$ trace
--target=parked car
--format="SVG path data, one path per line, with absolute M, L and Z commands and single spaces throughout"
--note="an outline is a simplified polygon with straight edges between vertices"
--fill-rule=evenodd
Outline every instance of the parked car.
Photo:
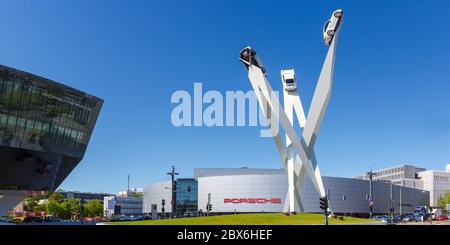
M 54 216 L 49 215 L 49 216 L 44 217 L 43 223 L 44 222 L 59 222 L 63 221 L 61 219 Z
M 343 11 L 342 9 L 338 9 L 333 12 L 333 13 L 331 17 L 325 24 L 323 30 L 323 35 L 325 44 L 328 46 L 330 45 L 337 30 L 342 20 L 343 16 Z
M 45 221 L 42 218 L 34 216 L 28 216 L 30 217 L 25 217 L 22 222 L 23 223 L 41 223 Z
M 424 215 L 416 214 L 414 215 L 415 219 L 414 219 L 416 222 L 425 221 L 425 217 L 422 216 Z
M 448 220 L 448 216 L 444 215 L 441 215 L 437 216 L 436 220 L 439 221 L 441 221 Z
M 118 220 L 121 221 L 130 221 L 132 218 L 132 216 L 121 216 L 121 218 L 120 216 Z
M 400 215 L 394 215 L 392 219 L 394 223 L 397 223 L 402 221 L 402 219 Z
M 411 214 L 406 215 L 405 217 L 403 217 L 402 221 L 405 222 L 410 222 L 415 221 L 415 216 Z
M 390 217 L 389 215 L 383 215 L 381 218 L 382 221 L 390 223 L 391 218 Z
M 136 215 L 138 216 L 134 216 L 130 219 L 133 221 L 144 220 L 145 217 L 141 215 Z
M 374 220 L 378 220 L 382 221 L 383 219 L 383 215 L 376 215 L 371 218 Z

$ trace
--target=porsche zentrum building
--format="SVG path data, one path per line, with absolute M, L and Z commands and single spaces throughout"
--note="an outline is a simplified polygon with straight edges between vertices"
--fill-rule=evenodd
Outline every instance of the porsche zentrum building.
M 205 212 L 208 199 L 212 205 L 212 213 L 245 213 L 268 212 L 282 212 L 288 186 L 287 175 L 283 169 L 253 169 L 244 167 L 242 168 L 200 168 L 194 169 L 194 175 L 190 182 L 194 187 L 196 193 L 189 193 L 191 206 L 193 200 L 197 200 L 195 210 Z M 368 216 L 369 209 L 368 205 L 369 181 L 357 179 L 325 176 L 323 180 L 325 188 L 329 190 L 331 208 L 334 213 L 364 217 Z M 392 197 L 394 205 L 394 212 L 413 213 L 414 207 L 421 205 L 429 205 L 429 192 L 417 189 L 392 185 Z M 165 187 L 170 186 L 170 182 L 161 182 L 150 185 L 144 189 L 143 212 L 150 213 L 152 204 L 157 205 L 157 210 L 161 213 L 161 200 L 165 199 L 166 203 L 165 208 L 166 213 L 170 213 L 171 208 L 170 197 L 171 190 Z M 378 214 L 385 214 L 389 212 L 391 191 L 391 184 L 375 180 L 373 184 L 373 213 Z M 319 205 L 319 196 L 309 179 L 305 177 L 305 183 L 300 193 L 301 199 L 305 212 L 321 212 Z M 183 211 L 183 202 L 189 200 L 177 199 L 177 216 L 187 216 Z

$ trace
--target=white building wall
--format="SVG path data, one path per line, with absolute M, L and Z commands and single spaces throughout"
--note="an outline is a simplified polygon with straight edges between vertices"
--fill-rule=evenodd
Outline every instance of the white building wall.
M 109 217 L 110 216 L 114 214 L 114 206 L 116 205 L 120 205 L 120 214 L 127 215 L 137 215 L 142 214 L 142 201 L 143 199 L 139 197 L 125 197 L 107 196 L 109 197 L 104 197 L 104 215 Z
M 214 206 L 212 212 L 281 212 L 283 207 L 287 189 L 287 178 L 286 174 L 273 174 L 269 175 L 246 175 L 224 176 L 198 177 L 198 193 L 199 197 L 198 204 L 199 209 L 205 210 L 208 194 L 211 193 L 211 204 Z M 339 213 L 368 213 L 368 201 L 365 199 L 369 189 L 369 181 L 335 177 L 323 177 L 324 187 L 330 190 L 330 205 L 334 212 Z M 393 196 L 395 209 L 395 213 L 399 213 L 400 207 L 400 193 L 402 193 L 402 213 L 412 213 L 416 205 L 428 205 L 429 201 L 429 193 L 421 190 L 393 185 Z M 386 183 L 375 181 L 373 185 L 374 191 L 374 213 L 388 213 L 389 207 L 389 199 L 390 185 Z M 305 182 L 300 194 L 303 205 L 306 212 L 322 212 L 319 208 L 319 195 L 313 186 L 309 178 L 305 178 Z M 281 204 L 265 203 L 266 204 L 244 203 L 225 203 L 224 198 L 281 198 Z
M 419 176 L 423 183 L 423 190 L 430 191 L 430 206 L 438 206 L 438 202 L 439 198 L 445 194 L 446 192 L 450 191 L 450 172 L 439 171 L 435 170 L 427 170 L 429 171 L 418 172 Z
M 229 203 L 224 203 L 224 199 L 229 198 L 279 198 L 284 200 L 288 186 L 286 175 L 276 174 L 271 174 L 269 175 L 238 175 L 224 176 L 202 177 L 198 178 L 199 191 L 198 202 L 198 208 L 204 210 L 205 212 L 208 199 L 208 193 L 211 193 L 211 203 L 213 206 L 213 213 L 216 209 L 218 212 L 280 212 L 283 207 L 283 203 L 241 203 L 237 204 Z
M 151 213 L 151 205 L 156 203 L 158 212 L 162 212 L 162 208 L 161 203 L 162 199 L 164 199 L 166 204 L 165 205 L 165 213 L 171 213 L 172 208 L 171 201 L 172 196 L 171 193 L 171 181 L 166 181 L 162 182 L 159 182 L 148 186 L 144 188 L 143 203 L 143 213 Z

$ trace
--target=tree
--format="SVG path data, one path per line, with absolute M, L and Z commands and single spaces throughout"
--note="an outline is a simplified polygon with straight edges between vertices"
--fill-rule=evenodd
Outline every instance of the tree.
M 88 217 L 102 216 L 103 212 L 103 206 L 101 202 L 97 199 L 95 199 L 88 201 L 84 206 L 84 215 Z
M 134 192 L 132 195 L 132 197 L 141 198 L 143 197 L 143 193 L 141 192 Z
M 75 216 L 80 214 L 81 208 L 79 200 L 74 198 L 70 198 L 66 199 L 63 194 L 57 192 L 53 192 L 49 197 L 46 207 L 47 213 L 53 215 L 62 219 L 71 219 Z
M 444 209 L 445 209 L 446 204 L 450 204 L 450 191 L 448 191 L 444 193 L 438 200 L 438 206 Z
M 38 204 L 35 209 L 35 212 L 45 212 L 46 210 L 47 203 L 41 203 L 43 204 Z
M 29 211 L 34 212 L 38 206 L 39 199 L 40 198 L 31 196 L 26 198 L 25 199 L 23 203 L 23 207 L 25 211 Z
M 62 203 L 65 199 L 65 196 L 61 193 L 57 192 L 53 192 L 49 197 L 48 200 L 50 201 L 54 201 L 58 203 Z
M 65 200 L 64 201 L 61 205 L 62 205 L 63 213 L 63 218 L 67 219 L 71 219 L 72 217 L 77 216 L 80 214 L 81 210 L 81 206 L 79 200 L 75 198 L 69 198 Z
M 62 217 L 64 216 L 64 211 L 61 203 L 56 202 L 55 200 L 49 200 L 46 205 L 46 210 L 48 214 L 53 215 L 60 218 L 64 219 L 66 217 Z
M 48 198 L 48 200 L 46 206 L 46 210 L 48 214 L 53 215 L 60 218 L 65 219 L 67 218 L 63 208 L 62 203 L 63 203 L 65 198 L 63 194 L 57 192 L 53 192 Z

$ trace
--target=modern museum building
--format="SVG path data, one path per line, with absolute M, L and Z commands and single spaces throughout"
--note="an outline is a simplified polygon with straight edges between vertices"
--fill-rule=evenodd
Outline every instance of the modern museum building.
M 197 215 L 197 212 L 205 212 L 208 202 L 212 205 L 211 213 L 245 213 L 268 212 L 282 212 L 288 188 L 288 178 L 284 169 L 255 169 L 243 167 L 239 168 L 194 168 L 194 176 L 190 179 L 178 179 L 176 186 L 176 217 Z M 354 216 L 367 217 L 369 212 L 369 193 L 370 185 L 368 180 L 325 176 L 323 179 L 324 187 L 328 191 L 331 210 L 336 214 L 350 215 Z M 395 185 L 380 181 L 373 181 L 372 186 L 373 214 L 388 214 L 392 199 L 395 213 L 413 213 L 415 206 L 429 205 L 429 192 L 417 189 Z M 143 213 L 152 213 L 152 205 L 158 213 L 162 213 L 161 204 L 165 203 L 164 209 L 166 214 L 171 212 L 172 208 L 171 197 L 172 192 L 170 180 L 149 185 L 144 189 L 143 208 Z M 300 193 L 301 202 L 305 212 L 321 212 L 319 205 L 319 196 L 309 179 L 305 176 L 305 183 Z M 184 188 L 188 184 L 190 188 Z
M 6 66 L 0 65 L 0 216 L 11 209 L 28 195 L 45 191 L 54 191 L 77 165 L 83 158 L 104 100 L 81 91 L 42 77 Z

